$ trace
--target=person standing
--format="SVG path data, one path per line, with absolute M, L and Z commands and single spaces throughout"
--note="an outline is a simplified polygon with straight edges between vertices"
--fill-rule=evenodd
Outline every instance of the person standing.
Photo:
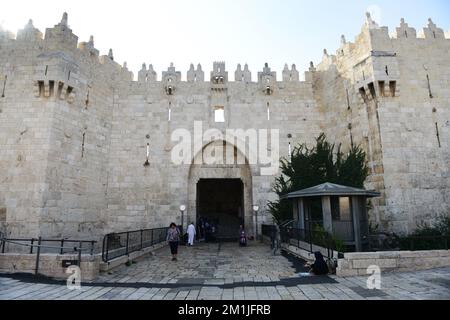
M 239 244 L 242 248 L 243 247 L 247 246 L 247 238 L 245 230 L 245 229 L 241 224 L 239 232 Z
M 193 246 L 195 237 L 196 236 L 196 232 L 194 223 L 193 222 L 188 226 L 187 230 L 188 238 L 188 244 L 189 246 Z
M 171 223 L 167 233 L 167 240 L 169 244 L 172 256 L 172 261 L 177 261 L 178 248 L 180 237 L 180 232 L 175 223 Z

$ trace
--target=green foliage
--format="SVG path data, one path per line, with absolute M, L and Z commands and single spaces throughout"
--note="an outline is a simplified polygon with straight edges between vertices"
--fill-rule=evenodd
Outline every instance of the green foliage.
M 446 249 L 447 245 L 444 237 L 450 238 L 450 217 L 444 216 L 440 216 L 434 225 L 429 225 L 422 222 L 412 234 L 408 236 L 397 236 L 396 238 L 398 245 L 401 250 L 429 250 Z
M 345 252 L 345 246 L 343 241 L 339 239 L 334 235 L 331 235 L 325 231 L 325 230 L 322 226 L 318 225 L 316 225 L 313 230 L 312 237 L 312 242 L 316 245 L 326 248 L 330 248 L 333 250 L 340 252 Z
M 346 155 L 341 150 L 341 146 L 336 147 L 335 145 L 328 142 L 325 134 L 321 134 L 316 140 L 316 146 L 310 149 L 306 144 L 302 144 L 294 148 L 291 159 L 282 158 L 280 168 L 282 174 L 276 179 L 272 190 L 280 197 L 295 191 L 315 186 L 327 182 L 359 188 L 363 188 L 365 179 L 367 178 L 369 172 L 366 162 L 366 153 L 358 146 L 353 146 Z M 269 210 L 275 220 L 278 224 L 284 221 L 292 219 L 292 200 L 277 200 L 268 204 Z

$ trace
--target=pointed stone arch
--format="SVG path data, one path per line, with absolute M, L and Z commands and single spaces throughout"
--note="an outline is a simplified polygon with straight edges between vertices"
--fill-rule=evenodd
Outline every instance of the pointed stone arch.
M 189 169 L 188 180 L 188 215 L 187 219 L 190 221 L 197 221 L 197 203 L 198 199 L 197 186 L 201 179 L 240 179 L 243 184 L 243 218 L 245 227 L 251 235 L 253 228 L 253 214 L 252 210 L 253 196 L 252 170 L 245 155 L 238 147 L 223 140 L 215 140 L 203 145 L 201 150 L 194 156 L 192 164 Z M 203 158 L 203 154 L 206 148 L 215 144 L 222 145 L 226 144 L 229 148 L 233 148 L 235 151 L 235 157 L 238 153 L 246 159 L 245 164 L 196 164 Z

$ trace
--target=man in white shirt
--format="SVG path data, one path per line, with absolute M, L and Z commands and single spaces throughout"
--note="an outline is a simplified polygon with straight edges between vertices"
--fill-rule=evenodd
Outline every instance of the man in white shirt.
M 187 231 L 188 237 L 188 244 L 189 246 L 193 246 L 196 233 L 196 231 L 194 223 L 191 223 L 188 227 Z

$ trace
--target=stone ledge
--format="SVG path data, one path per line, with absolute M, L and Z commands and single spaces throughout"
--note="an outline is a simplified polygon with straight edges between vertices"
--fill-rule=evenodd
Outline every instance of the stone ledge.
M 6 254 L 0 254 L 0 272 L 5 273 L 35 273 L 36 254 L 4 253 Z M 65 255 L 55 254 L 41 254 L 39 261 L 39 274 L 58 279 L 67 279 L 68 275 L 66 272 L 67 268 L 62 268 L 62 260 L 78 260 L 78 255 L 69 254 Z M 100 259 L 100 255 L 82 255 L 80 268 L 83 282 L 93 280 L 98 276 L 99 271 Z
M 338 260 L 337 276 L 344 277 L 367 275 L 367 268 L 372 265 L 379 266 L 382 272 L 407 272 L 446 267 L 450 267 L 450 251 L 446 250 L 434 250 L 430 251 L 402 251 L 358 253 L 346 253 L 343 259 Z

